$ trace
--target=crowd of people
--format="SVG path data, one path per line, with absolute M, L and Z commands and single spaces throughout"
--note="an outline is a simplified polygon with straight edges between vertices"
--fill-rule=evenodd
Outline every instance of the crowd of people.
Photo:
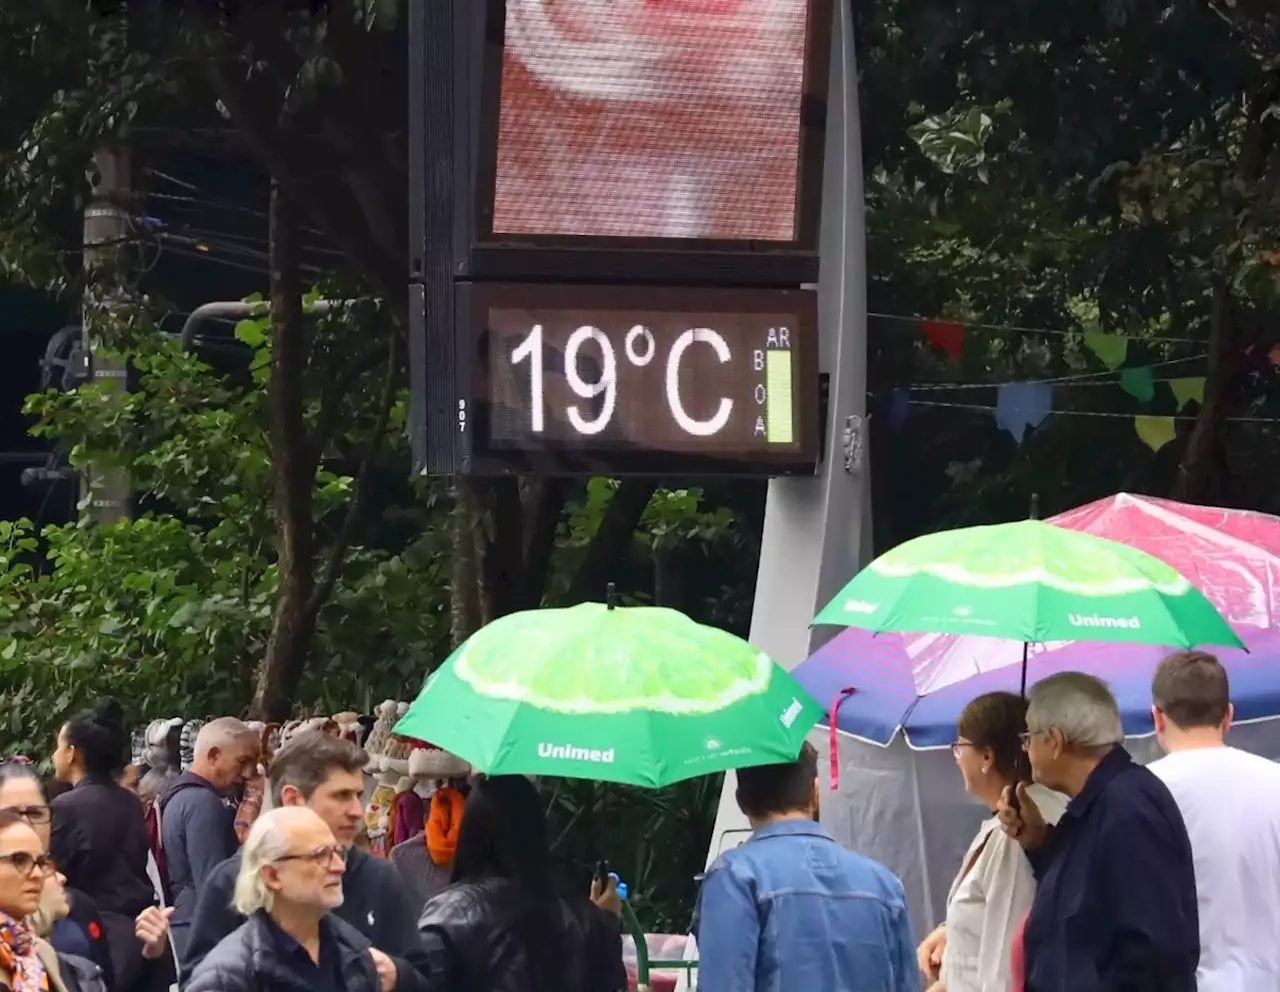
M 885 868 L 838 845 L 821 825 L 817 751 L 808 743 L 794 762 L 740 770 L 736 798 L 754 828 L 748 842 L 720 856 L 703 879 L 694 919 L 701 992 L 1121 992 L 1251 992 L 1280 985 L 1280 765 L 1226 745 L 1233 715 L 1226 672 L 1210 654 L 1182 651 L 1161 663 L 1152 685 L 1154 722 L 1166 756 L 1145 768 L 1128 756 L 1117 704 L 1103 681 L 1081 673 L 1060 673 L 1036 683 L 1026 697 L 994 692 L 975 698 L 961 714 L 952 750 L 967 791 L 991 810 L 957 869 L 942 924 L 916 945 L 901 883 Z M 19 758 L 0 762 L 0 984 L 15 992 L 158 992 L 176 984 L 190 992 L 255 992 L 287 986 L 321 992 L 622 992 L 629 981 L 622 959 L 621 902 L 613 880 L 566 888 L 554 860 L 537 785 L 522 776 L 472 777 L 447 884 L 423 904 L 391 862 L 360 847 L 368 754 L 357 743 L 317 730 L 295 734 L 273 757 L 264 785 L 264 810 L 236 829 L 245 787 L 257 774 L 256 732 L 234 719 L 213 720 L 200 729 L 191 767 L 152 798 L 126 770 L 127 746 L 119 705 L 108 700 L 62 727 L 53 760 L 58 779 L 45 783 Z
M 740 771 L 738 801 L 755 830 L 747 844 L 720 857 L 703 883 L 696 922 L 701 992 L 780 992 L 793 990 L 928 992 L 1258 992 L 1280 985 L 1280 765 L 1225 744 L 1233 716 L 1227 674 L 1214 655 L 1190 650 L 1165 658 L 1152 681 L 1152 713 L 1164 757 L 1143 768 L 1126 752 L 1119 708 L 1104 681 L 1072 671 L 1040 680 L 1027 696 L 994 692 L 974 699 L 961 714 L 952 750 L 967 790 L 992 810 L 959 865 L 947 900 L 945 921 L 915 947 L 902 886 L 886 869 L 838 846 L 818 824 L 817 753 L 808 746 L 794 765 Z
M 258 771 L 258 733 L 234 718 L 213 719 L 199 730 L 189 771 L 168 778 L 154 796 L 130 767 L 120 705 L 108 700 L 62 727 L 53 760 L 58 778 L 43 783 L 21 758 L 0 763 L 0 984 L 15 992 L 159 992 L 173 986 L 205 992 L 250 992 L 287 986 L 327 992 L 451 992 L 456 989 L 618 991 L 628 984 L 621 953 L 621 902 L 612 879 L 581 892 L 560 885 L 537 786 L 523 777 L 473 778 L 445 889 L 424 905 L 389 859 L 371 854 L 358 844 L 365 820 L 365 749 L 319 729 L 295 734 L 274 754 L 264 784 L 266 809 L 235 830 Z

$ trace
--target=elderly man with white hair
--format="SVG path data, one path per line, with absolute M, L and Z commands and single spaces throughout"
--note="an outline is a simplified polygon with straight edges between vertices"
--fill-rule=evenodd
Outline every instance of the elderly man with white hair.
M 344 850 L 326 823 L 309 807 L 282 807 L 262 814 L 252 827 L 244 847 L 235 887 L 235 908 L 247 919 L 200 961 L 185 992 L 258 992 L 270 989 L 294 988 L 322 992 L 379 992 L 394 985 L 395 963 L 371 947 L 367 938 L 330 912 L 343 903 Z
M 259 736 L 241 720 L 228 717 L 210 721 L 202 727 L 196 739 L 194 761 L 189 771 L 172 780 L 156 804 L 170 890 L 169 897 L 174 909 L 170 932 L 180 961 L 185 951 L 189 927 L 199 889 L 214 868 L 235 853 L 240 845 L 234 829 L 235 805 L 239 788 L 257 769 L 260 745 Z
M 1104 682 L 1084 673 L 1066 672 L 1042 680 L 1030 690 L 1025 745 L 1035 781 L 1071 797 L 1058 826 L 1048 827 L 1024 785 L 1018 785 L 1016 801 L 1007 789 L 997 811 L 1005 831 L 1022 843 L 1039 883 L 1023 934 L 1026 992 L 1195 992 L 1199 947 L 1197 896 L 1190 841 L 1177 805 L 1165 784 L 1148 770 L 1134 763 L 1122 745 L 1124 734 L 1116 701 Z

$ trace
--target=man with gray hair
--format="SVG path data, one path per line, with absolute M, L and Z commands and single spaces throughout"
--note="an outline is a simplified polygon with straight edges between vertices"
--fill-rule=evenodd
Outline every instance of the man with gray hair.
M 392 863 L 352 847 L 363 818 L 364 767 L 368 759 L 366 752 L 355 744 L 318 731 L 308 731 L 294 735 L 273 757 L 268 778 L 269 796 L 274 808 L 306 807 L 320 817 L 345 853 L 344 900 L 333 914 L 360 932 L 382 953 L 402 963 L 388 980 L 401 992 L 417 992 L 420 984 L 417 968 L 421 961 L 422 947 L 416 925 L 421 909 Z M 213 948 L 245 921 L 234 907 L 234 891 L 247 851 L 235 854 L 211 872 L 202 886 L 191 920 L 190 936 L 181 965 L 180 982 L 186 983 Z
M 320 992 L 380 992 L 382 957 L 358 931 L 330 913 L 343 903 L 344 851 L 325 822 L 307 807 L 285 807 L 263 813 L 253 825 L 245 844 L 234 891 L 235 907 L 247 920 L 219 943 L 199 965 L 186 988 L 191 992 L 254 992 L 259 989 L 292 987 Z
M 1195 992 L 1199 947 L 1197 896 L 1190 841 L 1178 807 L 1165 784 L 1148 770 L 1134 763 L 1123 746 L 1123 729 L 1117 703 L 1105 683 L 1087 674 L 1069 671 L 1039 681 L 1030 692 L 1024 743 L 1035 781 L 1071 797 L 1058 826 L 1049 827 L 1023 784 L 1017 787 L 1016 800 L 1008 788 L 996 811 L 1006 832 L 1023 845 L 1037 878 L 1038 889 L 1023 932 L 1026 992 Z
M 180 962 L 186 950 L 191 919 L 199 890 L 213 869 L 236 851 L 239 845 L 234 828 L 236 793 L 257 768 L 260 744 L 258 735 L 242 721 L 227 717 L 210 721 L 201 728 L 196 740 L 194 760 L 189 771 L 172 780 L 156 804 L 171 900 L 174 910 L 170 932 Z

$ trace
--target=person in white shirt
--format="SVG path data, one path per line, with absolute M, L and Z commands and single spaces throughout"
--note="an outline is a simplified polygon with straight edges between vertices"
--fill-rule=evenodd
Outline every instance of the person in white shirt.
M 926 978 L 928 992 L 1008 992 L 1011 981 L 1011 949 L 1016 932 L 1031 906 L 1036 888 L 1032 869 L 1019 843 L 1001 831 L 994 815 L 982 825 L 965 855 L 948 897 L 946 920 L 918 946 L 918 965 Z M 952 749 L 967 791 L 984 802 L 994 812 L 1004 789 L 1030 779 L 1023 748 L 1028 700 L 1009 692 L 992 692 L 973 699 L 961 713 Z M 1049 823 L 1056 823 L 1066 806 L 1067 797 L 1041 786 L 1029 784 L 1028 791 Z
M 1172 654 L 1159 665 L 1152 683 L 1153 713 L 1157 737 L 1167 756 L 1148 766 L 1166 784 L 1180 808 L 1191 843 L 1197 889 L 1201 948 L 1197 978 L 1198 992 L 1247 992 L 1280 987 L 1280 764 L 1231 747 L 1224 742 L 1233 717 L 1227 673 L 1215 656 L 1197 650 Z

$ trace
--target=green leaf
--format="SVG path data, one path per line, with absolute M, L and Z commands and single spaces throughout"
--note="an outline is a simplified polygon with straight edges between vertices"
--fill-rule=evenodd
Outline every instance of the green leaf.
M 256 349 L 261 347 L 266 342 L 265 324 L 261 319 L 248 318 L 239 321 L 235 326 L 234 331 L 235 338 L 245 344 Z

